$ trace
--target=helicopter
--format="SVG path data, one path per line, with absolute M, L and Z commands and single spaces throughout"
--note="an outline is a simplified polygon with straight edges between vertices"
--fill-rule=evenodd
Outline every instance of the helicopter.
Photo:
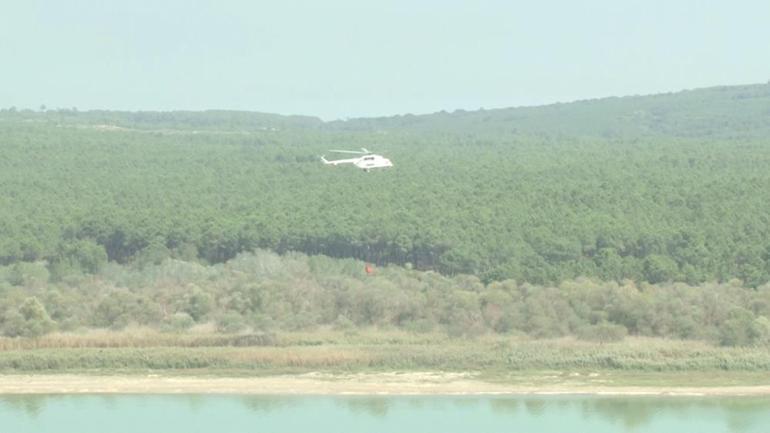
M 333 160 L 329 161 L 323 155 L 321 158 L 322 162 L 327 165 L 352 164 L 361 169 L 367 172 L 371 169 L 378 168 L 385 168 L 393 166 L 392 162 L 388 159 L 380 155 L 374 154 L 365 148 L 361 148 L 361 151 L 341 150 L 330 150 L 330 152 L 362 155 L 358 157 L 346 159 Z

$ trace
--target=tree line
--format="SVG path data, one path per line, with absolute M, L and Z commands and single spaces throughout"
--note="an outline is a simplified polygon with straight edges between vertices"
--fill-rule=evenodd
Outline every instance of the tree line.
M 141 266 L 106 263 L 94 274 L 70 271 L 57 282 L 51 282 L 51 264 L 22 262 L 0 268 L 0 329 L 5 336 L 39 336 L 54 331 L 76 331 L 89 328 L 121 329 L 130 325 L 145 326 L 168 332 L 183 332 L 195 326 L 213 324 L 223 333 L 285 331 L 330 328 L 352 330 L 364 328 L 401 329 L 417 333 L 442 332 L 454 337 L 474 337 L 486 334 L 525 335 L 535 338 L 571 336 L 594 341 L 615 341 L 629 335 L 701 340 L 732 346 L 770 346 L 770 284 L 749 290 L 738 281 L 689 285 L 684 283 L 638 284 L 632 281 L 608 282 L 587 279 L 567 280 L 558 285 L 538 285 L 510 280 L 483 283 L 476 275 L 445 276 L 431 271 L 411 270 L 396 266 L 375 268 L 373 273 L 366 272 L 364 262 L 292 253 L 283 255 L 261 250 L 254 253 L 245 253 L 216 266 L 170 259 Z

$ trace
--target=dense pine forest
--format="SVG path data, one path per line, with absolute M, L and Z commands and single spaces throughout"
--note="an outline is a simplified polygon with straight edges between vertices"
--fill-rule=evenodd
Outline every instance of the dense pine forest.
M 310 117 L 223 111 L 191 112 L 145 112 L 79 111 L 75 108 L 26 110 L 10 107 L 0 112 L 0 294 L 17 293 L 2 320 L 17 320 L 26 297 L 18 295 L 18 287 L 74 287 L 88 278 L 101 279 L 118 288 L 124 283 L 103 273 L 157 267 L 171 261 L 210 266 L 225 263 L 244 252 L 267 250 L 282 254 L 295 252 L 404 267 L 403 272 L 432 271 L 446 279 L 472 277 L 483 289 L 507 280 L 536 287 L 557 287 L 566 281 L 622 282 L 652 287 L 700 287 L 697 297 L 739 286 L 747 293 L 729 298 L 753 319 L 768 314 L 756 300 L 770 279 L 770 88 L 769 84 L 702 89 L 664 95 L 611 98 L 545 106 L 326 122 Z M 332 148 L 355 149 L 362 147 L 384 154 L 394 162 L 395 168 L 366 173 L 351 167 L 322 166 L 318 158 Z M 652 323 L 640 329 L 615 319 L 626 331 L 645 335 L 722 336 L 699 326 L 729 320 L 726 311 L 717 322 L 692 322 L 690 331 L 655 331 Z M 543 331 L 542 335 L 573 334 L 608 317 L 585 317 L 564 329 Z M 368 321 L 329 309 L 323 319 L 310 315 L 309 323 L 330 323 L 336 320 Z M 115 326 L 116 318 L 109 319 L 72 313 L 77 324 Z M 508 326 L 479 322 L 482 329 L 538 333 L 512 321 Z M 168 310 L 149 321 L 157 324 L 181 311 L 196 320 L 194 311 Z M 402 325 L 417 326 L 427 317 L 409 316 Z M 441 324 L 433 315 L 429 324 Z
M 770 267 L 770 85 L 719 88 L 645 97 L 614 98 L 543 107 L 330 122 L 309 118 L 235 112 L 181 112 L 159 113 L 79 112 L 69 109 L 39 112 L 4 109 L 0 115 L 0 264 L 46 260 L 56 275 L 73 266 L 92 273 L 107 261 L 125 263 L 174 257 L 218 263 L 255 248 L 357 258 L 381 264 L 393 263 L 450 274 L 469 273 L 488 281 L 510 278 L 535 283 L 555 282 L 579 276 L 610 280 L 705 282 L 739 278 L 752 287 L 768 282 Z M 324 167 L 317 159 L 330 148 L 358 148 L 364 146 L 385 154 L 397 163 L 395 169 L 365 174 L 349 167 Z

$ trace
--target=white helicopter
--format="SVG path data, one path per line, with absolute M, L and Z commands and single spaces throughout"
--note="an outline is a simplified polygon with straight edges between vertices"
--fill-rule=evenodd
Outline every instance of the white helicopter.
M 341 153 L 356 154 L 361 156 L 353 158 L 328 161 L 324 156 L 320 156 L 323 163 L 329 165 L 352 164 L 361 169 L 368 172 L 370 169 L 379 168 L 385 168 L 393 166 L 392 162 L 388 159 L 380 155 L 374 154 L 366 149 L 361 147 L 361 151 L 339 150 L 330 150 L 330 152 Z

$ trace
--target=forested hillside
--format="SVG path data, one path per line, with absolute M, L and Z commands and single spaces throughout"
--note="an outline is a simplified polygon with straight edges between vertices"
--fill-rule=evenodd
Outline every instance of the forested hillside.
M 218 264 L 250 250 L 296 251 L 403 265 L 447 274 L 472 273 L 487 282 L 509 279 L 536 284 L 555 283 L 580 277 L 647 282 L 685 281 L 691 284 L 737 278 L 753 288 L 770 280 L 770 84 L 697 90 L 665 95 L 606 99 L 542 107 L 450 113 L 324 123 L 314 118 L 235 112 L 132 113 L 66 110 L 35 111 L 10 109 L 0 110 L 0 263 L 43 262 L 53 283 L 73 274 L 98 272 L 109 261 L 142 267 L 170 257 Z M 362 148 L 379 151 L 395 161 L 394 169 L 364 173 L 352 167 L 324 167 L 317 158 L 331 148 Z
M 654 137 L 743 138 L 751 137 L 766 138 L 770 135 L 770 83 L 763 85 L 726 86 L 646 96 L 614 97 L 545 106 L 468 111 L 443 112 L 421 116 L 409 115 L 369 119 L 355 119 L 343 122 L 331 122 L 330 127 L 347 130 L 380 130 L 384 129 L 425 131 L 482 132 L 501 134 L 518 132 L 562 136 L 586 136 L 612 138 Z

